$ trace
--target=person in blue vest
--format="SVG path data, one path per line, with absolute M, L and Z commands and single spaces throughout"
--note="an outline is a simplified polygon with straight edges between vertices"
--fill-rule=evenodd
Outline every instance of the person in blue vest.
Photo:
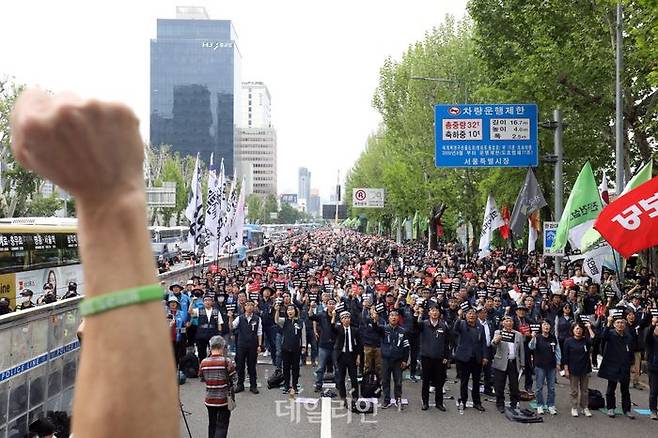
M 177 283 L 175 283 L 169 286 L 170 293 L 171 291 L 170 296 L 176 297 L 179 305 L 179 310 L 187 316 L 189 312 L 189 307 L 191 299 L 187 292 L 183 292 L 183 289 L 181 285 Z
M 453 330 L 454 336 L 458 339 L 454 355 L 455 360 L 460 379 L 460 397 L 458 401 L 460 410 L 465 409 L 468 398 L 468 385 L 469 379 L 472 375 L 472 391 L 473 407 L 479 411 L 486 411 L 482 405 L 479 390 L 482 367 L 488 363 L 487 355 L 488 351 L 486 344 L 486 339 L 483 327 L 478 323 L 475 309 L 469 307 L 465 312 L 465 320 L 460 319 L 456 321 Z M 460 317 L 464 312 L 461 308 L 459 312 Z
M 207 293 L 203 298 L 201 308 L 194 308 L 192 314 L 192 318 L 197 320 L 197 327 L 195 341 L 199 362 L 203 361 L 207 356 L 209 342 L 211 338 L 220 334 L 222 330 L 223 319 L 217 308 L 214 307 L 214 297 Z
M 402 372 L 407 366 L 409 358 L 410 348 L 410 343 L 406 336 L 405 331 L 399 324 L 399 312 L 391 309 L 388 313 L 388 324 L 384 325 L 379 324 L 375 308 L 371 307 L 371 317 L 375 324 L 375 329 L 379 334 L 381 339 L 380 344 L 382 360 L 382 390 L 384 398 L 383 402 L 382 409 L 386 409 L 394 405 L 398 407 L 399 411 L 403 409 L 401 400 L 402 392 Z M 394 382 L 394 390 L 395 404 L 391 403 L 390 392 L 390 384 L 391 374 Z
M 244 391 L 245 369 L 245 364 L 247 365 L 250 383 L 250 392 L 258 395 L 256 366 L 257 362 L 257 355 L 259 351 L 264 351 L 263 342 L 263 332 L 261 319 L 254 311 L 255 303 L 251 300 L 247 299 L 244 304 L 244 313 L 239 315 L 235 320 L 233 311 L 228 311 L 229 323 L 237 338 L 236 363 L 238 371 L 238 383 L 235 391 L 236 393 Z
M 189 305 L 188 312 L 190 320 L 190 325 L 187 330 L 188 342 L 188 346 L 195 347 L 196 339 L 196 334 L 198 327 L 198 314 L 200 309 L 203 309 L 204 305 L 203 301 L 204 293 L 202 289 L 197 288 L 192 291 Z M 199 360 L 203 360 L 200 357 Z
M 188 314 L 180 309 L 178 299 L 173 295 L 169 297 L 167 302 L 168 306 L 167 319 L 169 320 L 169 324 L 174 355 L 177 367 L 178 367 L 180 360 L 185 354 L 186 342 L 186 330 L 189 325 L 189 321 Z

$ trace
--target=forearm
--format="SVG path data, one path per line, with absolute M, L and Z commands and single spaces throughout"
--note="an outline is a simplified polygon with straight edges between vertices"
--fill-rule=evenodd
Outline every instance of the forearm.
M 75 395 L 73 431 L 76 436 L 112 437 L 119 436 L 156 436 L 161 437 L 178 436 L 178 414 L 171 348 L 160 301 L 145 304 L 129 306 L 92 316 L 85 320 L 85 343 L 82 349 L 80 366 Z M 155 269 L 148 240 L 144 192 L 137 191 L 121 199 L 115 199 L 112 203 L 82 202 L 78 205 L 80 242 L 87 297 L 155 283 Z M 139 363 L 140 367 L 133 367 L 132 363 Z

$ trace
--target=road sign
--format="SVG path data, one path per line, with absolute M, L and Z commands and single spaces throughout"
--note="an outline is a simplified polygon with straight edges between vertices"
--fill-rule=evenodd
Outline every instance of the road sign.
M 543 236 L 544 256 L 563 256 L 565 252 L 552 252 L 550 248 L 553 244 L 558 226 L 559 222 L 544 222 L 543 227 Z
M 538 163 L 538 112 L 536 104 L 459 104 L 455 105 L 437 104 L 435 108 L 435 167 L 536 167 Z
M 384 189 L 382 188 L 375 189 L 369 188 L 354 188 L 353 193 L 352 206 L 362 208 L 384 208 Z

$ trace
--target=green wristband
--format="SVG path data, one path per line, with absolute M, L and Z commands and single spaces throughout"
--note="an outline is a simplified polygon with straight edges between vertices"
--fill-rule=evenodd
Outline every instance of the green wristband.
M 101 313 L 118 308 L 153 301 L 158 301 L 163 299 L 163 290 L 160 284 L 153 284 L 144 286 L 127 289 L 94 297 L 86 298 L 82 301 L 79 308 L 82 316 L 87 316 Z

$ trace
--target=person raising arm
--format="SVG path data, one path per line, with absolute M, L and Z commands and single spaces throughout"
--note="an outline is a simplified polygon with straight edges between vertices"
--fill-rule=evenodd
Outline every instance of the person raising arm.
M 17 100 L 11 119 L 12 145 L 14 156 L 20 164 L 56 184 L 74 196 L 78 215 L 80 250 L 86 289 L 86 301 L 130 289 L 157 286 L 147 227 L 143 170 L 144 148 L 138 129 L 138 120 L 130 109 L 122 104 L 80 99 L 69 94 L 51 96 L 40 90 L 25 90 Z M 85 343 L 81 351 L 80 366 L 76 381 L 73 414 L 73 436 L 98 438 L 123 436 L 174 437 L 179 436 L 179 416 L 175 382 L 175 369 L 159 291 L 159 300 L 150 294 L 130 303 L 104 311 L 95 310 L 85 318 Z

